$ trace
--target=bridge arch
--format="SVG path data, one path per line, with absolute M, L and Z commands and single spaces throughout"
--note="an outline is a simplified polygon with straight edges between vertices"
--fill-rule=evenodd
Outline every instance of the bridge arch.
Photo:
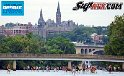
M 104 46 L 100 45 L 86 45 L 82 43 L 75 43 L 76 54 L 85 54 L 83 55 L 87 54 L 91 53 L 91 52 L 100 50 L 104 50 Z M 93 53 L 92 52 L 92 54 L 93 54 Z
M 92 51 L 88 54 L 94 55 L 92 54 L 99 55 L 104 55 L 105 51 L 104 53 L 104 50 L 95 50 L 93 51 Z

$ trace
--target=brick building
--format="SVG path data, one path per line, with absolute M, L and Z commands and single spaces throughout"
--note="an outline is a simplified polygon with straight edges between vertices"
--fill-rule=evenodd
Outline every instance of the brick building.
M 18 23 L 13 26 L 11 27 L 5 27 L 5 28 L 4 32 L 6 36 L 10 36 L 21 35 L 26 35 L 28 33 L 32 32 L 32 24 L 30 23 L 26 24 L 22 24 Z

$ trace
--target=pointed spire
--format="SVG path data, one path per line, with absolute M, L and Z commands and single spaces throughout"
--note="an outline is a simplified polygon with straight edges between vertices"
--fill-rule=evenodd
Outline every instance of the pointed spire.
M 40 19 L 44 21 L 42 11 L 42 10 L 41 8 L 40 15 Z
M 60 12 L 60 7 L 59 2 L 58 0 L 57 12 Z
M 42 8 L 40 12 L 40 17 L 44 17 L 42 15 Z
M 60 25 L 61 23 L 61 15 L 59 1 L 58 3 L 56 15 L 56 25 Z
M 40 13 L 40 17 L 38 21 L 38 23 L 40 26 L 44 26 L 45 24 L 45 22 L 43 18 L 42 9 L 41 9 Z

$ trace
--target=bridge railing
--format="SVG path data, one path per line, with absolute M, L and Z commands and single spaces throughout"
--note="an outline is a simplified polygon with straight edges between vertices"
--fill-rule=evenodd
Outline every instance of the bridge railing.
M 75 54 L 37 54 L 23 53 L 0 53 L 0 58 L 63 58 L 76 59 L 101 59 L 102 60 L 107 59 L 111 60 L 110 59 L 114 60 L 112 59 L 117 60 L 124 60 L 124 56 L 118 56 L 104 55 L 89 55 Z

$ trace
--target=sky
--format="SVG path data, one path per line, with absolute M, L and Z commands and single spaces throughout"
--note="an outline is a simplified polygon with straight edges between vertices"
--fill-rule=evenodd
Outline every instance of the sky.
M 0 14 L 0 25 L 5 25 L 3 24 L 11 22 L 14 23 L 21 23 L 28 24 L 26 23 L 31 22 L 33 24 L 38 23 L 38 20 L 40 16 L 40 11 L 42 8 L 43 17 L 46 22 L 48 19 L 52 19 L 52 20 L 56 21 L 56 14 L 58 2 L 59 2 L 60 6 L 61 16 L 62 21 L 72 20 L 76 23 L 91 26 L 89 25 L 93 26 L 91 25 L 98 26 L 107 26 L 113 21 L 115 16 L 118 15 L 122 15 L 124 12 L 124 0 L 22 0 L 20 1 L 24 1 L 24 16 L 1 16 Z M 73 11 L 72 8 L 76 6 L 76 4 L 78 1 L 91 2 L 91 1 L 96 2 L 123 2 L 123 5 L 121 10 L 88 10 L 85 12 L 81 11 L 83 10 L 81 9 L 77 11 Z M 0 0 L 3 1 L 11 1 L 9 0 Z M 1 7 L 1 2 L 0 4 L 0 9 Z M 18 1 L 20 0 L 16 0 L 14 1 Z M 10 0 L 13 1 L 15 0 Z M 1 10 L 0 13 L 1 15 Z

